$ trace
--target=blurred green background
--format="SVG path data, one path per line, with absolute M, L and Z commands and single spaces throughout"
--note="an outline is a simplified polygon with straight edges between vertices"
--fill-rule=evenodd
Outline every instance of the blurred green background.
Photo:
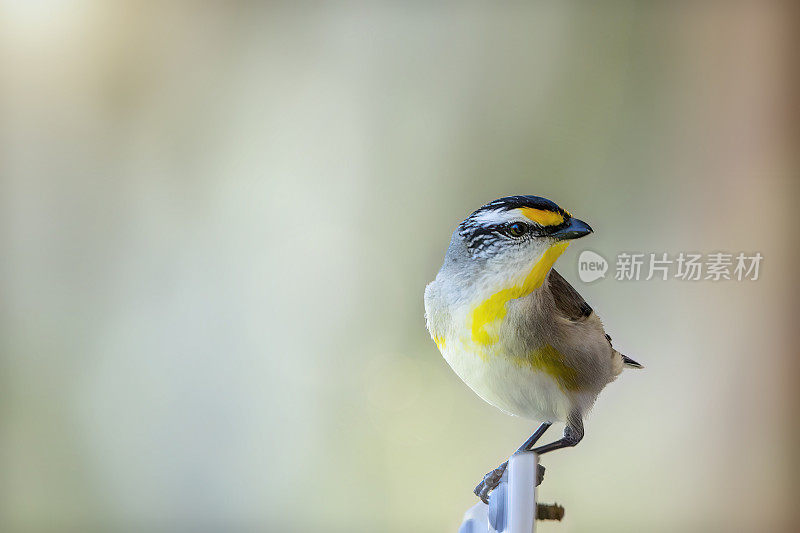
M 415 3 L 316 7 L 265 3 L 0 0 L 0 530 L 7 532 L 120 531 L 456 531 L 476 481 L 527 437 L 535 423 L 506 416 L 478 399 L 447 367 L 424 328 L 422 289 L 436 274 L 454 225 L 485 201 L 509 194 L 546 195 L 591 224 L 597 233 L 574 244 L 556 265 L 598 311 L 620 350 L 646 365 L 646 371 L 626 373 L 599 397 L 580 447 L 545 457 L 548 473 L 539 498 L 566 506 L 565 522 L 540 526 L 540 531 L 797 531 L 798 417 L 796 296 L 798 189 L 795 140 L 797 19 L 789 2 L 573 3 L 426 5 Z M 613 259 L 618 252 L 761 252 L 765 258 L 757 282 L 601 281 L 586 286 L 577 279 L 577 254 L 585 248 Z

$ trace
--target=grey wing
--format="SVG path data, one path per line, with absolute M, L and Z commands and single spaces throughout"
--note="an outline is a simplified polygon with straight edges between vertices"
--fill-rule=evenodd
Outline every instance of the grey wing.
M 585 322 L 584 326 L 589 328 L 592 321 L 587 319 L 594 313 L 592 309 L 575 289 L 554 269 L 551 269 L 549 276 L 549 286 L 551 290 L 557 310 L 563 316 L 573 322 Z M 599 329 L 597 331 L 603 334 L 609 346 L 614 353 L 618 353 L 613 347 L 611 337 L 603 331 L 602 324 L 595 314 L 594 322 Z M 619 354 L 622 359 L 623 366 L 637 368 L 643 368 L 642 365 L 625 355 Z
M 574 322 L 584 320 L 592 314 L 593 310 L 591 307 L 582 297 L 555 269 L 551 269 L 548 280 L 550 289 L 557 309 L 561 315 Z

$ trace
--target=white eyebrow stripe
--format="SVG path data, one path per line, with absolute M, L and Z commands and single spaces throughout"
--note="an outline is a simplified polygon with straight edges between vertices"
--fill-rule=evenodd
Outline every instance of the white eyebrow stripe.
M 510 210 L 504 209 L 496 209 L 494 210 L 484 211 L 472 217 L 473 223 L 480 225 L 486 225 L 506 223 L 516 221 L 529 222 L 528 218 L 523 215 L 521 209 L 514 209 Z
M 503 223 L 509 221 L 508 211 L 504 209 L 497 209 L 495 210 L 485 211 L 480 213 L 473 217 L 474 222 L 481 225 L 485 225 Z

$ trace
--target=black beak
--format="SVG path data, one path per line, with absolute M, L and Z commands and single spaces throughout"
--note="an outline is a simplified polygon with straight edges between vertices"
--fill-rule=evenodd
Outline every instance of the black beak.
M 587 223 L 575 218 L 570 218 L 565 226 L 552 233 L 551 236 L 559 240 L 567 240 L 579 238 L 589 234 L 593 232 L 592 228 Z

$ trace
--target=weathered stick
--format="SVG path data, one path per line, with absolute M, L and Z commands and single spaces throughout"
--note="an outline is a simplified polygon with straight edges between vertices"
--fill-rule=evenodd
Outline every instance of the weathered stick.
M 555 520 L 560 521 L 563 519 L 565 511 L 563 506 L 556 504 L 558 503 L 548 504 L 537 503 L 536 514 L 536 520 Z

